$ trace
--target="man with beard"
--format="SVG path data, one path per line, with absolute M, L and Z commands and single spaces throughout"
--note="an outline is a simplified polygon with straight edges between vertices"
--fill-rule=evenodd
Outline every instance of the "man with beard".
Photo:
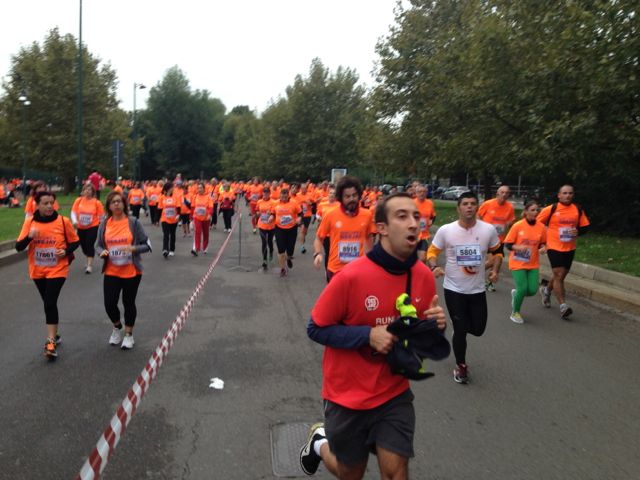
M 484 333 L 487 321 L 487 304 L 484 280 L 486 256 L 489 251 L 495 255 L 488 279 L 495 284 L 498 280 L 498 272 L 499 264 L 495 259 L 499 257 L 498 249 L 502 246 L 497 233 L 493 226 L 476 218 L 478 207 L 478 198 L 473 192 L 464 192 L 458 199 L 458 220 L 440 227 L 435 236 L 427 253 L 428 264 L 436 278 L 445 276 L 443 284 L 446 304 L 454 329 L 452 344 L 456 360 L 453 376 L 455 382 L 465 384 L 469 381 L 468 367 L 466 362 L 467 338 L 468 333 L 479 337 Z M 436 265 L 437 257 L 443 250 L 446 256 L 446 264 L 444 269 Z
M 349 176 L 343 176 L 336 186 L 336 197 L 341 206 L 331 210 L 324 215 L 318 228 L 314 242 L 314 266 L 319 269 L 323 262 L 323 241 L 329 237 L 329 244 L 328 263 L 326 269 L 327 282 L 346 265 L 371 250 L 373 245 L 372 236 L 375 230 L 370 211 L 359 207 L 363 189 L 359 180 Z

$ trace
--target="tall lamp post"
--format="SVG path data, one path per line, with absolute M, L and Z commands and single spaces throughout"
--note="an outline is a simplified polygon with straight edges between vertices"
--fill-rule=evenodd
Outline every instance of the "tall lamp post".
M 22 173 L 23 193 L 26 197 L 27 191 L 26 176 L 27 154 L 27 126 L 26 109 L 31 103 L 27 96 L 25 91 L 23 90 L 18 98 L 21 104 L 22 118 Z
M 133 96 L 132 131 L 134 151 L 134 178 L 141 181 L 141 168 L 138 156 L 137 149 L 137 135 L 136 112 L 136 94 L 138 89 L 142 90 L 146 88 L 146 86 L 142 84 L 134 83 Z
M 83 181 L 84 173 L 84 162 L 83 139 L 83 73 L 82 30 L 82 0 L 79 0 L 79 36 L 78 49 L 77 68 L 78 76 L 77 99 L 77 147 L 78 151 L 77 168 L 77 182 L 78 190 L 80 190 Z

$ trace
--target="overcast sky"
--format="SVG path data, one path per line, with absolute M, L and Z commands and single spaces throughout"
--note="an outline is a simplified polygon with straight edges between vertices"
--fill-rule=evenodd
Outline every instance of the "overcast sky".
M 372 70 L 376 61 L 375 46 L 379 38 L 387 35 L 394 20 L 393 12 L 396 0 L 91 0 L 83 0 L 83 42 L 92 54 L 109 63 L 116 72 L 119 80 L 118 96 L 121 108 L 129 110 L 133 107 L 133 83 L 140 83 L 150 87 L 158 83 L 168 68 L 177 65 L 185 73 L 193 89 L 206 89 L 215 97 L 220 98 L 228 109 L 241 104 L 261 112 L 292 83 L 296 74 L 307 75 L 312 59 L 318 56 L 333 72 L 340 65 L 356 69 L 362 83 L 369 86 L 373 84 Z M 79 30 L 79 0 L 21 0 L 2 2 L 0 9 L 0 73 L 3 77 L 9 73 L 11 56 L 34 41 L 42 43 L 49 30 L 57 26 L 62 34 L 71 33 L 77 38 Z M 144 108 L 149 90 L 142 90 L 137 93 L 137 108 Z

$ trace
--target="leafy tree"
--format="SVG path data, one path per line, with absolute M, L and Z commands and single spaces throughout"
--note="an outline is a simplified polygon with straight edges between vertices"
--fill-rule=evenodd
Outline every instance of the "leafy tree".
M 9 144 L 9 150 L 3 153 L 3 163 L 16 167 L 21 166 L 22 114 L 26 115 L 28 170 L 37 170 L 53 172 L 64 178 L 66 191 L 72 187 L 77 170 L 77 113 L 76 105 L 77 83 L 77 40 L 70 34 L 61 36 L 57 28 L 50 31 L 42 45 L 35 42 L 28 47 L 23 47 L 12 59 L 8 78 L 3 85 L 7 94 L 0 100 L 0 110 L 7 123 L 2 142 Z M 111 169 L 111 139 L 124 139 L 130 130 L 119 108 L 115 93 L 117 79 L 115 73 L 108 64 L 104 64 L 83 47 L 83 94 L 85 171 L 96 169 L 106 172 Z M 25 108 L 18 98 L 24 92 L 32 104 Z

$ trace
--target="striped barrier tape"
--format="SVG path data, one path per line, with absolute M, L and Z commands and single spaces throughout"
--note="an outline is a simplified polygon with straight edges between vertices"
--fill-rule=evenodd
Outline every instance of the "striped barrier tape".
M 132 417 L 139 405 L 163 362 L 164 358 L 173 345 L 178 334 L 184 326 L 196 300 L 213 271 L 229 241 L 232 233 L 242 216 L 241 213 L 232 226 L 232 228 L 209 267 L 207 271 L 199 281 L 193 293 L 185 304 L 153 353 L 116 411 L 109 424 L 99 439 L 93 450 L 85 462 L 75 480 L 91 480 L 98 479 L 124 433 Z

